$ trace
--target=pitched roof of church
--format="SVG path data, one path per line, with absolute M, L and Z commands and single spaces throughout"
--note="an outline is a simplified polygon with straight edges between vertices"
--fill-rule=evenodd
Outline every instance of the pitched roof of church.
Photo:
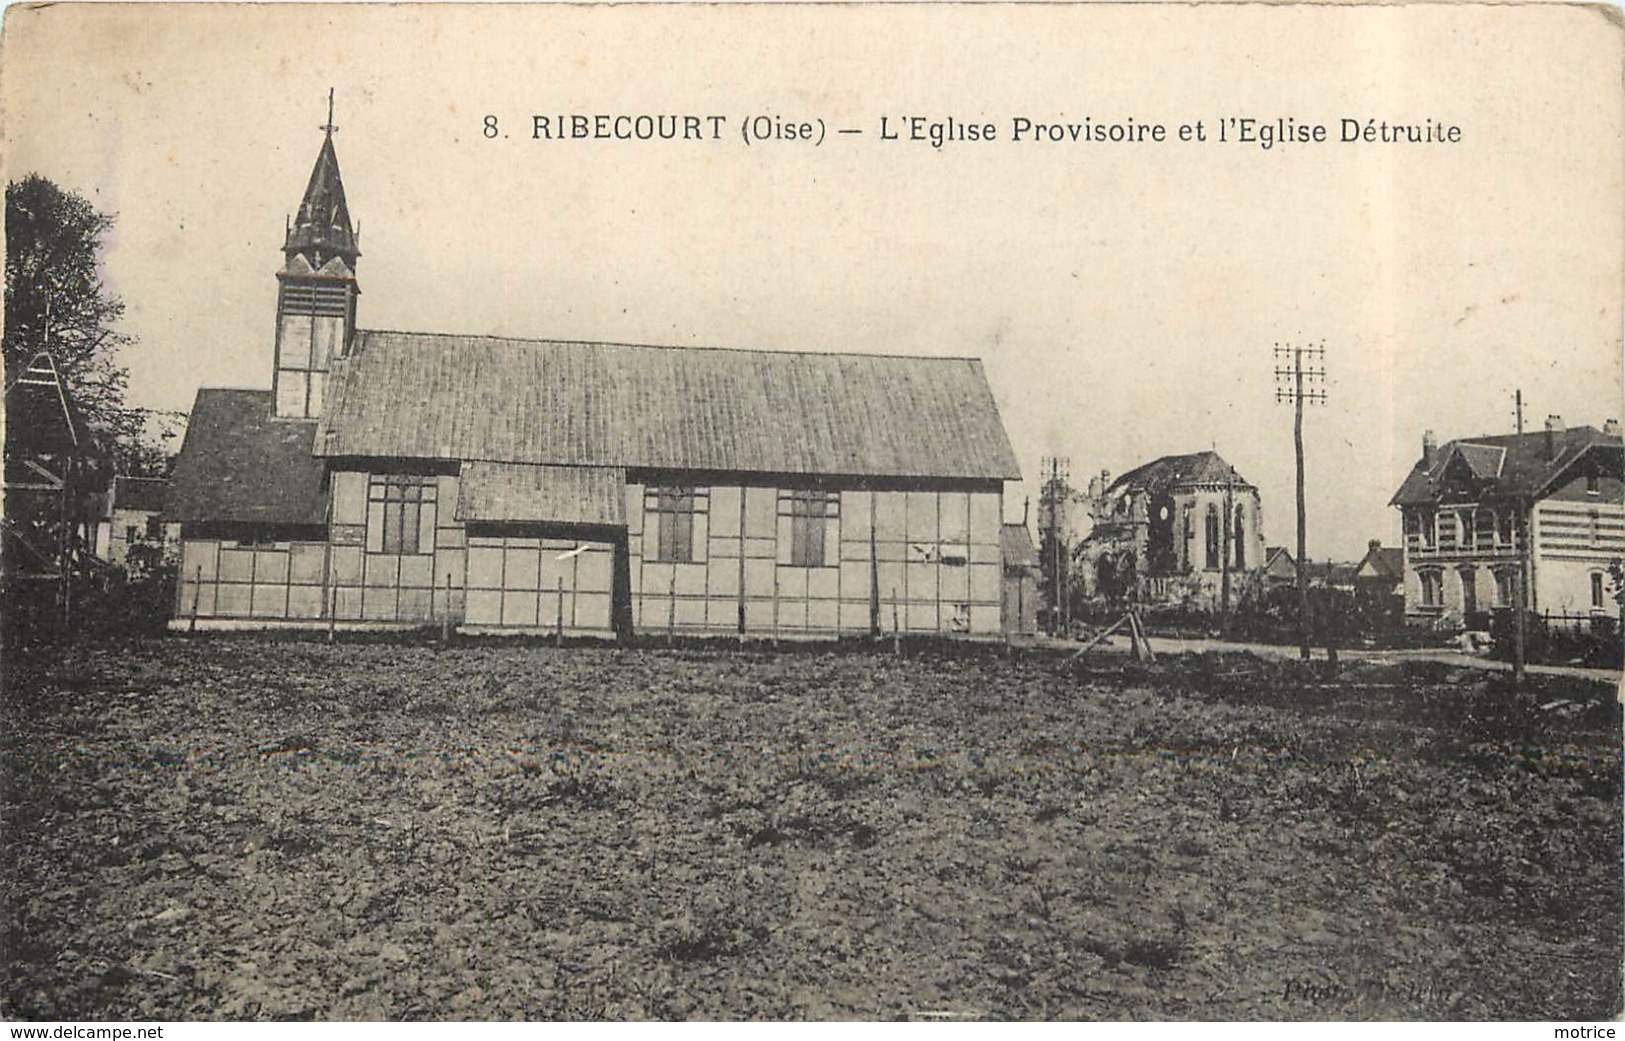
M 1594 447 L 1621 448 L 1622 437 L 1584 425 L 1561 430 L 1472 437 L 1453 440 L 1440 447 L 1431 466 L 1420 458 L 1390 501 L 1390 505 L 1425 505 L 1438 502 L 1444 478 L 1453 461 L 1459 458 L 1490 496 L 1501 498 L 1538 497 L 1547 492 L 1580 456 Z M 1547 437 L 1551 438 L 1551 452 L 1547 450 Z
M 323 456 L 379 456 L 561 465 L 853 476 L 1020 479 L 1019 469 L 979 361 L 972 359 L 662 347 L 362 330 L 349 356 L 335 364 L 314 451 Z
M 198 392 L 180 454 L 171 475 L 166 521 L 317 525 L 326 523 L 326 494 L 323 461 L 311 454 L 316 422 L 273 418 L 273 400 L 271 391 L 203 389 Z
M 1163 494 L 1180 487 L 1196 485 L 1223 485 L 1229 478 L 1235 488 L 1250 489 L 1255 488 L 1237 473 L 1215 450 L 1189 454 L 1164 456 L 1122 474 L 1111 483 L 1108 492 L 1126 489 Z

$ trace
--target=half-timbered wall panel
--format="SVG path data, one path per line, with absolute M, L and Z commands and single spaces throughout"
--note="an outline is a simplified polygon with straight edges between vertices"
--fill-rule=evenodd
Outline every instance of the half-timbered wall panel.
M 465 623 L 470 626 L 556 632 L 561 621 L 566 635 L 607 635 L 611 630 L 611 597 L 613 569 L 613 546 L 606 542 L 550 537 L 475 535 L 467 536 L 467 605 Z
M 241 619 L 292 620 L 315 620 L 323 617 L 323 594 L 328 545 L 318 542 L 186 538 L 182 544 L 180 577 L 177 587 L 177 618 L 184 620 Z
M 829 490 L 723 485 L 694 490 L 705 506 L 703 543 L 697 516 L 691 561 L 658 558 L 673 555 L 670 539 L 662 544 L 658 530 L 665 514 L 655 489 L 628 486 L 631 579 L 635 628 L 642 633 L 678 632 L 731 634 L 743 631 L 750 636 L 829 637 L 869 633 L 874 609 L 870 594 L 877 578 L 880 629 L 925 633 L 997 633 L 1001 625 L 999 527 L 1002 510 L 998 492 Z

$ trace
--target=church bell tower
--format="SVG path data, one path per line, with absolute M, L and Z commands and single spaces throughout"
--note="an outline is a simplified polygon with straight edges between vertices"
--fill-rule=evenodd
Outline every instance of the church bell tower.
M 326 134 L 296 216 L 286 230 L 284 267 L 277 273 L 278 295 L 273 385 L 276 415 L 280 418 L 311 419 L 320 417 L 332 360 L 345 356 L 354 329 L 358 288 L 355 272 L 358 257 L 357 236 L 351 222 L 334 147 L 333 95 L 330 89 L 327 123 L 320 128 Z

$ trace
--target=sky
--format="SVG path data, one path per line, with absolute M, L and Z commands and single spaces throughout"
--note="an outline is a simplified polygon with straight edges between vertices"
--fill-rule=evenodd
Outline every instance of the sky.
M 337 152 L 360 239 L 361 327 L 639 343 L 980 357 L 1027 481 L 1008 486 L 1006 516 L 1019 518 L 1045 456 L 1067 456 L 1076 486 L 1166 454 L 1216 449 L 1261 490 L 1267 542 L 1294 544 L 1292 409 L 1275 403 L 1274 344 L 1324 343 L 1328 401 L 1305 416 L 1309 554 L 1356 560 L 1372 537 L 1393 543 L 1399 521 L 1388 500 L 1418 456 L 1424 429 L 1446 439 L 1513 429 L 1513 391 L 1522 389 L 1529 430 L 1555 413 L 1571 426 L 1620 416 L 1625 286 L 1625 150 L 1620 29 L 1600 8 L 1545 6 L 1146 5 L 821 7 L 64 6 L 8 10 L 0 55 L 8 179 L 37 171 L 118 216 L 104 253 L 105 283 L 125 301 L 132 403 L 186 410 L 199 387 L 269 387 L 278 250 L 321 143 L 329 87 L 336 91 Z M 723 115 L 722 141 L 533 140 L 533 115 Z M 1165 142 L 1011 141 L 1016 121 L 1163 124 Z M 1214 138 L 1226 117 L 1325 125 L 1332 140 L 1261 145 Z M 1460 127 L 1457 143 L 1340 142 L 1343 119 Z M 907 141 L 905 118 L 995 126 L 994 141 Z M 740 123 L 758 115 L 780 125 L 823 120 L 824 140 L 741 140 Z M 1200 119 L 1207 141 L 1177 140 Z

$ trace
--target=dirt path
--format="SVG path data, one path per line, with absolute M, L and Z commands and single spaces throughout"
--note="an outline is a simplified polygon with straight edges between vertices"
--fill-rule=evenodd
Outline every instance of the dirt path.
M 1395 664 L 1411 661 L 1423 661 L 1493 672 L 1510 673 L 1511 664 L 1478 655 L 1472 655 L 1441 648 L 1395 650 L 1356 648 L 1339 648 L 1339 655 L 1343 660 Z M 1246 653 L 1279 660 L 1298 660 L 1299 648 L 1294 645 L 1267 644 L 1209 638 L 1164 637 L 1153 636 L 1148 638 L 1153 651 L 1159 654 L 1205 653 Z M 1625 674 L 1618 670 L 1566 665 L 1529 664 L 1525 667 L 1531 675 L 1555 676 L 1607 682 L 1618 687 L 1625 681 Z M 1037 636 L 1029 644 L 1061 651 L 1077 650 L 1079 642 Z M 1113 636 L 1099 646 L 1103 652 L 1128 653 L 1127 637 Z M 1324 647 L 1312 647 L 1312 658 L 1324 660 Z

